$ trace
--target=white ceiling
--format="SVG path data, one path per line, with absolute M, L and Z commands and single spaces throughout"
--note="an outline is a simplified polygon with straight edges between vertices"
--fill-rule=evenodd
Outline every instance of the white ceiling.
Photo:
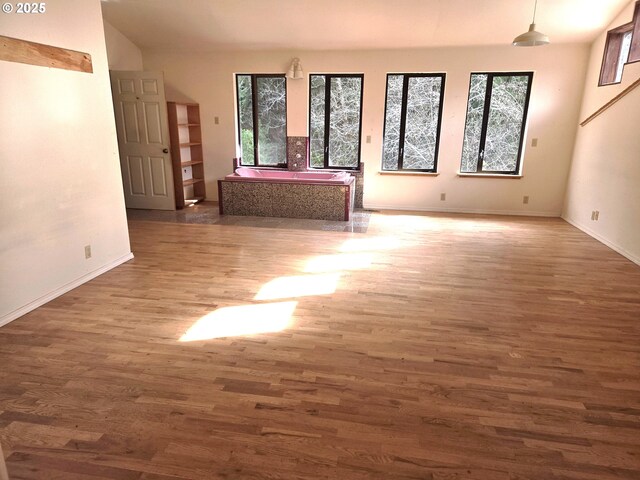
M 428 47 L 509 44 L 515 36 L 527 30 L 532 18 L 534 0 L 102 0 L 103 11 L 106 19 L 141 48 L 152 50 L 192 51 L 282 49 L 306 50 L 423 48 Z M 538 0 L 537 29 L 550 36 L 552 43 L 576 43 L 591 42 L 620 12 L 631 0 Z

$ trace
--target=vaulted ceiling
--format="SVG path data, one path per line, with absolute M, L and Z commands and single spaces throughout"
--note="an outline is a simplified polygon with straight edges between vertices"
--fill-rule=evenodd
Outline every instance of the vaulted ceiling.
M 527 30 L 533 14 L 534 0 L 102 0 L 103 10 L 106 19 L 141 48 L 152 50 L 193 51 L 281 49 L 311 50 L 423 48 L 428 47 L 509 44 L 515 36 Z M 550 36 L 553 43 L 581 43 L 593 41 L 599 32 L 628 4 L 629 0 L 538 0 L 536 22 L 539 30 Z

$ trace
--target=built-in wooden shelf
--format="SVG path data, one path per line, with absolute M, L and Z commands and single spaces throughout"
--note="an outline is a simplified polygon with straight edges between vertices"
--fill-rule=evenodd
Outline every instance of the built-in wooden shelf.
M 193 178 L 191 179 L 183 180 L 183 186 L 188 186 L 198 184 L 196 183 L 204 182 L 204 179 L 202 178 Z
M 201 160 L 197 160 L 193 161 L 181 162 L 181 166 L 184 167 L 196 165 L 203 164 L 203 161 Z
M 167 107 L 168 113 L 171 148 L 176 204 L 176 208 L 180 209 L 188 205 L 202 201 L 206 198 L 201 127 L 199 105 L 194 103 L 188 103 L 168 102 Z

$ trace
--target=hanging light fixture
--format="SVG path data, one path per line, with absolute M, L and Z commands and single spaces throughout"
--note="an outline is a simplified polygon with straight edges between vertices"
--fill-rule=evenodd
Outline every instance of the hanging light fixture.
M 292 61 L 291 65 L 288 71 L 286 76 L 291 79 L 302 79 L 303 77 L 303 72 L 302 67 L 301 67 L 299 58 L 293 58 Z
M 517 46 L 541 46 L 546 45 L 550 43 L 549 37 L 542 33 L 535 30 L 536 26 L 535 21 L 536 12 L 537 8 L 537 0 L 535 0 L 533 19 L 528 31 L 518 36 L 513 40 L 512 45 Z

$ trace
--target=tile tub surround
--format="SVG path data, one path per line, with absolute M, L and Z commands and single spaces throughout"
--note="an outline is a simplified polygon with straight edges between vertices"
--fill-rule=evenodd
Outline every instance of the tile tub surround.
M 292 136 L 287 138 L 287 166 L 289 171 L 306 171 L 308 168 L 309 148 L 308 137 L 302 136 Z
M 360 163 L 359 169 L 354 171 L 349 172 L 356 178 L 355 185 L 354 208 L 364 209 L 363 205 L 364 183 L 364 170 L 365 166 L 364 163 Z
M 302 181 L 280 181 L 276 179 L 266 179 L 262 181 L 239 181 L 229 177 L 219 181 L 219 206 L 221 215 L 260 216 L 294 218 L 349 221 L 353 209 L 354 185 L 354 180 L 351 176 L 344 184 L 331 184 L 313 183 Z

